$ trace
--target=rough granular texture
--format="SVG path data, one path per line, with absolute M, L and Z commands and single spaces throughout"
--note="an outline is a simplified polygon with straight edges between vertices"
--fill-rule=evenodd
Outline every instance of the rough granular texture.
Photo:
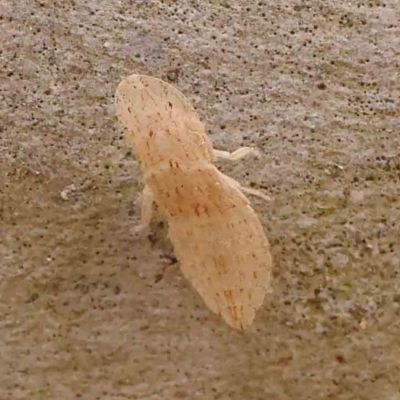
M 398 0 L 367 1 L 182 1 L 74 0 L 18 2 L 10 0 L 0 5 L 2 28 L 1 63 L 0 214 L 0 400 L 37 399 L 285 399 L 396 399 L 400 397 L 400 108 L 399 59 L 400 33 Z M 113 113 L 113 95 L 120 80 L 133 73 L 157 76 L 172 83 L 196 105 L 215 147 L 230 151 L 244 145 L 257 146 L 265 155 L 258 159 L 250 156 L 240 163 L 218 162 L 221 170 L 244 184 L 262 190 L 275 199 L 271 206 L 254 198 L 252 204 L 267 231 L 275 264 L 272 294 L 268 294 L 251 330 L 241 335 L 206 308 L 175 265 L 165 268 L 166 260 L 174 260 L 170 243 L 166 239 L 162 219 L 154 223 L 150 237 L 136 239 L 129 231 L 138 221 L 138 210 L 132 202 L 143 188 L 140 171 Z

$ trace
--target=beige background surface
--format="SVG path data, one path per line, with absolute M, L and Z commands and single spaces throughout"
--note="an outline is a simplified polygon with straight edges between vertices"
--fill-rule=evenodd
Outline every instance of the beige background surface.
M 399 114 L 400 8 L 399 0 L 341 1 L 163 1 L 3 0 L 0 4 L 1 25 L 0 248 L 0 400 L 35 399 L 279 399 L 400 399 L 400 218 L 400 118 Z M 259 160 L 249 157 L 241 163 L 219 162 L 221 170 L 243 183 L 265 191 L 275 199 L 271 205 L 252 199 L 270 239 L 275 263 L 273 293 L 268 296 L 251 330 L 242 334 L 232 330 L 205 307 L 175 264 L 161 274 L 167 258 L 173 254 L 161 221 L 155 221 L 150 238 L 134 239 L 129 230 L 138 222 L 138 211 L 133 202 L 144 184 L 113 111 L 113 92 L 122 78 L 132 73 L 150 74 L 172 82 L 194 102 L 216 147 L 231 151 L 243 145 L 255 145 L 265 154 Z

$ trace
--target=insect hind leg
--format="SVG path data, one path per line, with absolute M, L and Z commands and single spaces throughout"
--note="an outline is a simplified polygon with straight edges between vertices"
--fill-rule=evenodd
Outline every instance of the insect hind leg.
M 272 201 L 272 198 L 262 192 L 262 191 L 255 189 L 241 186 L 239 182 L 232 178 L 224 174 L 224 178 L 229 181 L 229 183 L 233 186 L 234 186 L 240 190 L 244 193 L 252 195 L 261 198 L 265 201 L 270 202 Z
M 258 197 L 264 200 L 264 201 L 271 202 L 272 200 L 272 198 L 267 195 L 266 195 L 261 191 L 256 189 L 240 186 L 240 190 L 245 193 Z
M 141 212 L 141 219 L 140 224 L 133 228 L 132 231 L 133 235 L 139 234 L 148 229 L 150 225 L 153 214 L 154 197 L 148 185 L 146 185 L 142 193 L 136 202 L 140 206 Z
M 218 150 L 214 149 L 214 154 L 216 158 L 229 159 L 227 160 L 235 161 L 245 157 L 250 154 L 257 156 L 261 155 L 259 151 L 253 148 L 249 147 L 242 147 L 231 153 L 226 151 Z M 250 188 L 241 186 L 239 182 L 230 177 L 226 176 L 232 185 L 235 186 L 244 193 L 252 195 L 263 199 L 264 201 L 271 202 L 272 200 L 269 196 L 265 195 L 262 191 L 255 189 Z

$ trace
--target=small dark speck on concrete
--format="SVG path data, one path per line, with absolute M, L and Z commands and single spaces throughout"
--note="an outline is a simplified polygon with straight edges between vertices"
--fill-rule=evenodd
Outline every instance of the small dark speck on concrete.
M 337 362 L 341 363 L 342 364 L 346 362 L 346 361 L 343 355 L 337 355 L 336 358 Z
M 33 293 L 29 298 L 27 302 L 29 303 L 33 303 L 34 302 L 39 298 L 39 294 L 37 293 Z

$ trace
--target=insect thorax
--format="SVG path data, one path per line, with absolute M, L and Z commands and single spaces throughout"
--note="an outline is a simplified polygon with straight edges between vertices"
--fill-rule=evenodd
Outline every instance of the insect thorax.
M 213 153 L 212 146 L 206 135 L 201 132 L 189 131 L 179 134 L 176 131 L 155 129 L 149 129 L 145 133 L 143 130 L 138 134 L 128 133 L 128 138 L 134 148 L 137 157 L 144 172 L 155 167 L 159 164 L 168 163 L 174 163 L 184 164 L 203 160 L 209 162 L 213 162 Z
M 181 163 L 175 160 L 170 160 L 148 170 L 144 177 L 152 192 L 158 205 L 167 216 L 172 219 L 205 217 L 211 218 L 214 216 L 242 206 L 247 206 L 248 202 L 246 198 L 233 186 L 226 181 L 223 176 L 214 165 L 209 162 L 204 160 Z

